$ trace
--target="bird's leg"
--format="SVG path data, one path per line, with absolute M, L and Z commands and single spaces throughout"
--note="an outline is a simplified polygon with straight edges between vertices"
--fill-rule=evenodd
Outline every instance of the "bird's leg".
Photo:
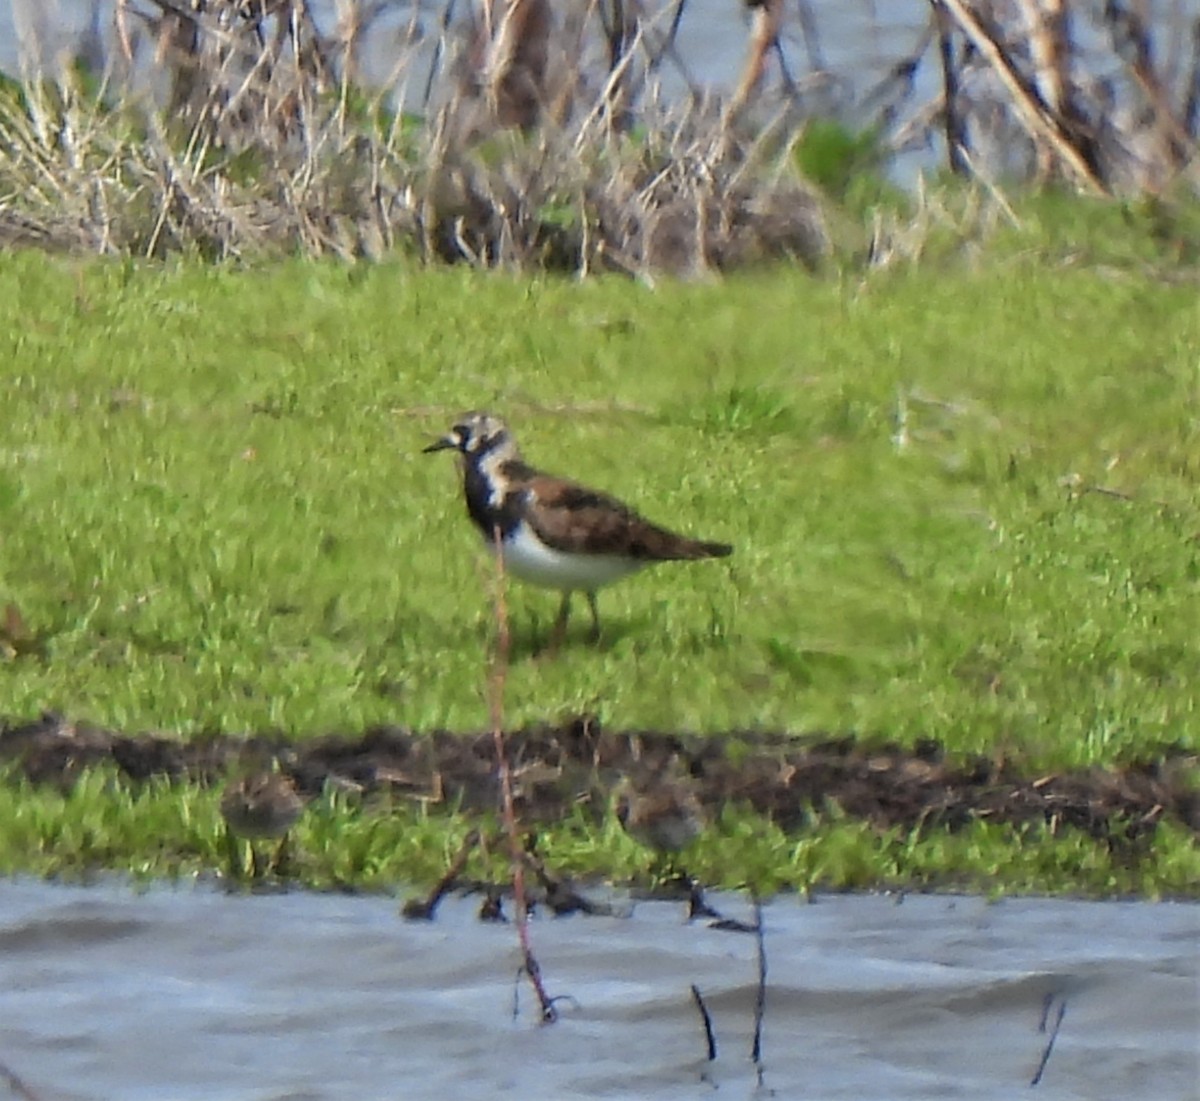
M 678 862 L 673 853 L 658 853 L 651 865 L 650 873 L 653 883 L 671 893 L 690 894 L 697 881 Z
M 563 592 L 562 600 L 552 631 L 549 645 L 552 652 L 557 650 L 564 640 L 570 613 L 570 600 L 571 594 L 569 590 Z
M 601 633 L 596 593 L 589 590 L 586 595 L 592 619 L 592 629 L 590 638 L 592 643 L 594 644 L 599 642 Z
M 232 878 L 241 881 L 245 880 L 247 873 L 245 862 L 244 846 L 242 842 L 227 825 L 224 831 L 224 837 L 229 870 Z
M 722 922 L 726 920 L 722 914 L 714 909 L 706 900 L 700 881 L 685 873 L 683 877 L 688 894 L 689 907 L 688 916 L 689 921 L 701 918 Z
M 252 839 L 249 843 L 251 858 L 251 877 L 254 882 L 257 883 L 265 879 L 268 873 L 268 868 L 264 866 L 258 847 Z
M 290 871 L 291 848 L 289 842 L 290 834 L 285 833 L 280 841 L 270 865 L 269 872 L 277 878 L 282 879 L 288 878 Z

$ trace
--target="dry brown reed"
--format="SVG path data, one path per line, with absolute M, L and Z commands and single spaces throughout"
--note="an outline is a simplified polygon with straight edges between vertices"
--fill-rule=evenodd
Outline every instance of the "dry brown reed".
M 368 93 L 352 80 L 373 13 L 347 1 L 333 35 L 322 35 L 304 1 L 124 0 L 118 10 L 117 48 L 100 76 L 86 77 L 72 65 L 7 88 L 0 100 L 0 242 L 66 250 L 155 257 L 182 250 L 222 260 L 272 252 L 375 258 L 398 248 L 436 259 L 517 270 L 548 266 L 579 272 L 615 270 L 650 279 L 657 272 L 703 273 L 779 256 L 815 264 L 829 249 L 820 204 L 789 163 L 788 144 L 798 132 L 798 121 L 781 109 L 765 127 L 741 125 L 709 98 L 666 106 L 653 95 L 649 73 L 671 47 L 668 32 L 618 3 L 566 5 L 552 18 L 546 0 L 492 0 L 453 33 L 449 17 L 431 61 L 414 40 L 384 87 Z M 420 118 L 390 108 L 424 82 L 426 107 Z M 642 134 L 628 134 L 635 99 Z
M 932 26 L 942 70 L 941 95 L 916 112 L 917 131 L 939 118 L 943 121 L 946 161 L 952 172 L 969 176 L 991 151 L 997 163 L 985 171 L 1042 182 L 1061 181 L 1097 195 L 1161 192 L 1181 181 L 1196 187 L 1197 111 L 1192 107 L 1200 87 L 1200 18 L 1188 17 L 1181 7 L 1152 21 L 1144 2 L 1109 0 L 1097 5 L 1065 0 L 930 0 Z M 925 48 L 909 60 L 908 87 Z M 1193 42 L 1190 55 L 1176 46 L 1181 39 Z
M 514 919 L 522 961 L 521 971 L 529 980 L 538 1002 L 541 1023 L 552 1023 L 558 1018 L 554 1002 L 546 991 L 539 962 L 533 951 L 528 925 L 528 909 L 525 883 L 526 853 L 517 816 L 504 721 L 504 696 L 510 662 L 511 644 L 505 575 L 500 527 L 493 528 L 495 560 L 493 607 L 496 635 L 487 676 L 489 715 L 501 797 L 501 821 L 509 846 L 514 906 Z
M 875 86 L 848 99 L 824 55 L 815 7 L 757 0 L 729 13 L 731 32 L 746 34 L 747 55 L 738 86 L 725 98 L 703 89 L 676 42 L 688 0 L 665 0 L 658 10 L 634 0 L 446 0 L 435 21 L 394 0 L 328 0 L 320 26 L 307 0 L 115 0 L 115 26 L 105 45 L 81 43 L 67 63 L 48 62 L 0 88 L 0 244 L 154 258 L 182 250 L 222 260 L 282 252 L 373 259 L 399 249 L 423 258 L 516 270 L 620 271 L 647 280 L 662 272 L 694 276 L 784 257 L 815 265 L 831 250 L 825 209 L 788 154 L 813 113 L 833 113 L 876 137 L 882 159 L 913 146 L 939 147 L 951 172 L 983 181 L 1056 181 L 1100 195 L 1151 192 L 1197 183 L 1195 153 L 1200 114 L 1200 19 L 1153 20 L 1136 0 L 1108 0 L 1102 5 L 1050 0 L 913 0 L 914 21 L 925 10 L 928 28 Z M 384 77 L 363 58 L 377 34 L 394 45 Z M 682 91 L 667 102 L 658 81 L 666 69 Z M 35 0 L 13 0 L 34 23 Z

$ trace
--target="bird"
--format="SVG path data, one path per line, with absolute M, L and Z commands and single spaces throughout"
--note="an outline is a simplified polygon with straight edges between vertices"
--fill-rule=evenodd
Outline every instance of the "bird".
M 254 879 L 264 877 L 258 852 L 254 844 L 256 840 L 279 838 L 281 842 L 269 867 L 278 873 L 285 861 L 288 832 L 305 810 L 305 802 L 298 792 L 291 777 L 279 771 L 258 771 L 227 783 L 221 799 L 220 809 L 230 834 L 249 840 Z
M 505 572 L 531 584 L 561 591 L 562 597 L 551 638 L 552 649 L 563 641 L 570 614 L 571 594 L 583 591 L 591 613 L 593 642 L 600 640 L 600 624 L 596 593 L 601 588 L 656 562 L 696 560 L 729 556 L 733 549 L 729 544 L 689 538 L 652 523 L 616 497 L 538 470 L 525 462 L 513 435 L 502 418 L 485 412 L 471 412 L 460 418 L 450 431 L 422 450 L 426 454 L 451 449 L 459 453 L 467 514 L 490 547 L 499 542 Z
M 616 816 L 624 831 L 641 845 L 654 851 L 656 859 L 651 875 L 667 889 L 685 889 L 689 905 L 688 920 L 707 917 L 715 927 L 745 932 L 753 930 L 751 926 L 725 917 L 708 903 L 701 882 L 678 863 L 677 857 L 699 837 L 706 824 L 705 812 L 690 780 L 681 772 L 677 753 L 652 765 L 641 761 L 617 783 L 613 793 Z
M 623 829 L 638 843 L 668 858 L 688 847 L 704 828 L 704 813 L 697 797 L 691 786 L 682 779 L 666 775 L 676 766 L 673 759 L 658 768 L 625 776 L 615 790 L 616 815 Z
M 615 814 L 624 831 L 642 846 L 654 851 L 655 857 L 651 870 L 652 879 L 670 892 L 683 888 L 689 900 L 689 919 L 702 916 L 720 919 L 720 915 L 707 904 L 701 884 L 678 861 L 678 854 L 687 849 L 703 830 L 706 817 L 691 783 L 679 774 L 678 757 L 674 755 L 652 767 L 636 764 L 633 771 L 625 775 L 614 789 Z

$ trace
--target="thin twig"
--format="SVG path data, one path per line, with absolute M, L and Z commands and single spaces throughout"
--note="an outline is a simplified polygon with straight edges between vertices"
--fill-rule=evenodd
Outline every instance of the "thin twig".
M 760 899 L 755 895 L 754 902 L 757 966 L 757 985 L 754 1018 L 754 1030 L 751 1056 L 756 1068 L 758 1086 L 763 1086 L 764 1069 L 762 1057 L 762 1039 L 766 1000 L 767 963 L 766 958 L 762 907 Z
M 714 1061 L 717 1056 L 717 1046 L 711 1016 L 704 1001 L 702 994 L 697 985 L 692 984 L 690 988 L 694 1002 L 700 1015 L 705 1035 L 707 1056 L 708 1061 Z
M 684 11 L 686 0 L 676 0 L 672 15 L 671 21 L 665 36 L 651 55 L 648 64 L 648 70 L 651 74 L 656 71 L 667 53 L 674 50 L 678 31 Z
M 435 885 L 427 897 L 410 899 L 402 907 L 402 916 L 408 920 L 418 920 L 433 921 L 436 915 L 436 910 L 442 899 L 452 888 L 462 872 L 472 851 L 479 842 L 479 834 L 477 830 L 471 830 L 464 839 L 457 854 L 444 874 Z
M 440 69 L 451 22 L 453 18 L 456 0 L 447 0 L 440 22 L 440 33 L 431 58 L 430 66 L 422 98 L 422 110 L 426 110 L 430 101 L 435 81 Z
M 615 907 L 610 903 L 595 902 L 578 892 L 568 879 L 560 878 L 552 873 L 536 849 L 536 835 L 532 835 L 525 852 L 525 859 L 543 891 L 544 903 L 557 917 L 577 913 L 595 916 L 610 916 L 615 913 Z
M 781 81 L 785 92 L 789 97 L 795 98 L 799 93 L 799 87 L 791 72 L 781 37 L 777 34 L 773 42 L 772 47 L 779 65 Z
M 509 845 L 514 898 L 514 918 L 523 960 L 523 970 L 533 988 L 539 1002 L 541 1023 L 553 1023 L 558 1016 L 553 1001 L 546 993 L 537 960 L 533 953 L 528 931 L 528 912 L 524 880 L 525 852 L 520 839 L 515 810 L 511 769 L 509 764 L 503 724 L 503 697 L 509 663 L 511 640 L 506 598 L 506 583 L 501 532 L 498 524 L 493 530 L 496 569 L 495 580 L 494 607 L 497 631 L 495 647 L 488 678 L 489 709 L 502 798 L 502 818 Z
M 1048 143 L 1088 190 L 1100 195 L 1108 194 L 1108 190 L 1065 131 L 1061 117 L 1050 110 L 1037 91 L 1017 68 L 1009 54 L 965 0 L 934 0 L 949 11 L 968 39 L 987 61 L 1009 93 L 1024 128 L 1035 141 L 1041 139 Z
M 768 51 L 774 48 L 779 35 L 783 11 L 782 0 L 764 0 L 753 7 L 751 17 L 750 50 L 737 88 L 731 101 L 730 114 L 737 114 L 745 107 L 759 86 L 765 67 L 765 58 Z
M 1041 1013 L 1037 1030 L 1039 1034 L 1044 1034 L 1047 1030 L 1049 1020 L 1049 1016 L 1057 996 L 1056 991 L 1050 991 L 1044 996 Z M 1048 782 L 1055 777 L 1048 777 L 1037 782 L 1034 786 Z
M 889 67 L 884 77 L 866 92 L 859 105 L 859 110 L 864 112 L 878 103 L 882 104 L 878 115 L 889 118 L 894 114 L 900 103 L 909 98 L 913 91 L 917 72 L 933 38 L 934 32 L 935 16 L 931 16 L 912 51 Z M 899 90 L 892 92 L 893 87 Z
M 1160 134 L 1164 149 L 1175 161 L 1177 166 L 1182 164 L 1193 154 L 1192 139 L 1184 122 L 1176 116 L 1168 95 L 1154 66 L 1150 32 L 1141 14 L 1116 0 L 1108 0 L 1105 6 L 1105 20 L 1109 27 L 1115 53 L 1125 62 L 1132 74 L 1135 83 L 1153 109 L 1155 130 Z
M 1189 137 L 1194 140 L 1197 136 L 1198 122 L 1200 122 L 1200 19 L 1196 19 L 1192 27 L 1191 36 L 1192 53 L 1190 74 L 1186 85 L 1187 91 L 1183 111 L 1183 126 Z
M 982 184 L 1009 222 L 1015 228 L 1021 228 L 1022 224 L 1016 212 L 1006 198 L 998 185 L 975 161 L 965 146 L 959 146 L 960 159 L 965 169 L 969 171 L 972 176 Z
M 1029 37 L 1034 83 L 1051 111 L 1064 116 L 1077 116 L 1071 99 L 1071 33 L 1068 0 L 1018 0 Z M 1055 170 L 1052 153 L 1040 142 L 1036 150 L 1038 179 L 1044 182 L 1049 181 Z
M 4 1063 L 0 1061 L 0 1077 L 5 1081 L 12 1093 L 23 1101 L 42 1101 L 42 1097 L 30 1087 L 13 1071 Z
M 944 5 L 938 3 L 935 7 L 935 16 L 937 27 L 938 49 L 942 70 L 943 100 L 943 116 L 948 162 L 951 172 L 959 176 L 966 175 L 967 166 L 965 160 L 967 137 L 966 125 L 961 112 L 958 63 L 955 56 L 951 19 Z
M 797 9 L 798 20 L 800 24 L 803 39 L 810 68 L 816 72 L 825 72 L 827 67 L 821 46 L 818 24 L 811 6 L 806 0 L 800 0 Z
M 1065 1014 L 1067 1002 L 1062 998 L 1059 1002 L 1056 1018 L 1050 1036 L 1033 1077 L 1030 1082 L 1030 1086 L 1037 1086 L 1041 1080 L 1055 1044 Z M 1045 1031 L 1048 1020 L 1050 1006 L 1054 996 L 1052 994 L 1044 1005 L 1040 1031 Z
M 614 90 L 624 78 L 634 59 L 636 48 L 640 45 L 643 34 L 643 26 L 639 23 L 625 53 L 617 64 L 611 70 L 599 96 L 578 127 L 573 149 L 577 153 L 592 140 L 591 127 L 595 119 L 610 112 Z

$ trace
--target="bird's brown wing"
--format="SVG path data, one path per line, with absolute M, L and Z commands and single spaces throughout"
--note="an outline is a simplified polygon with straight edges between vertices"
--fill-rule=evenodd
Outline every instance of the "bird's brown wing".
M 525 517 L 539 538 L 550 547 L 564 552 L 600 555 L 619 555 L 643 561 L 685 560 L 724 556 L 733 550 L 729 545 L 692 540 L 651 523 L 614 497 L 550 475 L 537 474 L 525 483 Z

